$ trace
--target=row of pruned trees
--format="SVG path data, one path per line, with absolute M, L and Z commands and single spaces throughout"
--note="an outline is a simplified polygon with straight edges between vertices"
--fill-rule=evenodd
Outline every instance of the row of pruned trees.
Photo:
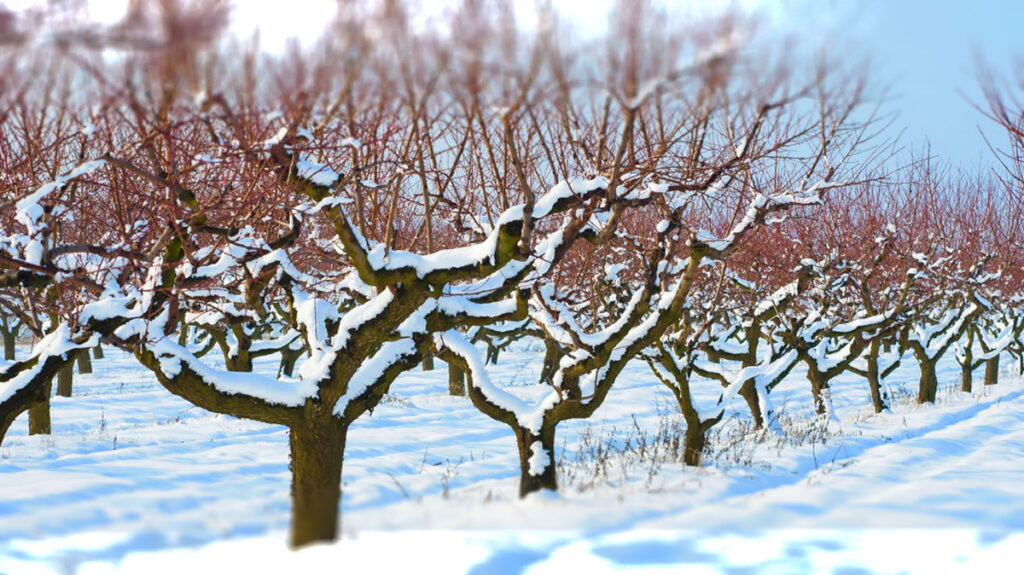
M 225 43 L 207 26 L 184 26 L 218 4 L 163 3 L 161 11 L 138 8 L 118 26 L 81 30 L 61 28 L 28 46 L 18 35 L 2 53 L 6 82 L 0 86 L 0 316 L 37 336 L 31 350 L 0 365 L 0 437 L 21 413 L 47 413 L 52 380 L 101 344 L 126 350 L 169 391 L 206 410 L 288 427 L 293 481 L 293 545 L 336 538 L 346 434 L 353 422 L 372 412 L 399 376 L 438 357 L 447 363 L 452 390 L 513 432 L 520 454 L 520 494 L 555 488 L 555 432 L 562 421 L 589 417 L 605 402 L 625 365 L 640 361 L 673 393 L 687 424 L 685 464 L 699 465 L 707 434 L 734 395 L 741 396 L 758 426 L 772 425 L 771 390 L 792 371 L 805 369 L 818 413 L 831 414 L 829 382 L 842 372 L 861 374 L 875 410 L 887 409 L 884 377 L 911 352 L 921 368 L 919 401 L 935 401 L 937 361 L 952 351 L 964 366 L 964 388 L 979 361 L 994 366 L 1003 351 L 1024 354 L 1016 252 L 1019 222 L 1009 183 L 946 173 L 927 158 L 895 170 L 862 74 L 833 59 L 799 59 L 734 14 L 686 28 L 655 7 L 625 2 L 613 12 L 609 32 L 597 41 L 571 42 L 571 30 L 547 10 L 533 33 L 517 29 L 509 3 L 467 1 L 438 26 L 422 26 L 402 2 L 348 3 L 314 48 L 267 56 L 255 46 Z M 488 367 L 511 341 L 539 338 L 547 351 L 540 380 L 551 389 L 538 403 L 527 403 L 489 378 Z M 722 399 L 711 412 L 693 401 L 693 384 L 721 386 Z M 277 374 L 254 371 L 255 359 L 278 356 Z M 89 45 L 128 47 L 115 53 L 83 53 Z

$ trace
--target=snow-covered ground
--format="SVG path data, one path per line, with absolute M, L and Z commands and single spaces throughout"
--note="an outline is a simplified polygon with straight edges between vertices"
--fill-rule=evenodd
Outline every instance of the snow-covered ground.
M 871 415 L 864 382 L 847 376 L 834 383 L 833 396 L 840 421 L 826 426 L 811 421 L 809 387 L 799 370 L 772 394 L 787 435 L 754 435 L 746 427 L 742 404 L 714 433 L 707 466 L 697 469 L 681 467 L 672 454 L 680 423 L 671 399 L 640 362 L 630 366 L 593 420 L 565 423 L 559 429 L 560 494 L 517 499 L 518 459 L 510 429 L 478 413 L 465 399 L 449 397 L 443 362 L 436 371 L 407 373 L 393 386 L 390 398 L 350 431 L 344 471 L 343 541 L 292 554 L 285 545 L 289 511 L 288 439 L 283 428 L 206 413 L 169 394 L 126 356 L 110 349 L 107 359 L 95 361 L 95 374 L 76 377 L 75 398 L 53 400 L 53 435 L 28 437 L 26 421 L 17 421 L 0 450 L 0 573 L 206 573 L 221 565 L 226 572 L 277 573 L 332 566 L 351 572 L 487 573 L 678 572 L 683 564 L 695 572 L 988 572 L 1013 572 L 1024 534 L 1024 384 L 1005 372 L 999 385 L 969 394 L 951 391 L 959 377 L 950 358 L 939 376 L 945 387 L 936 406 L 915 407 L 916 365 L 911 358 L 888 380 L 898 399 L 890 413 Z M 493 377 L 524 397 L 540 397 L 546 389 L 534 384 L 540 359 L 536 346 L 525 345 L 503 355 Z M 705 404 L 714 401 L 721 389 L 703 381 L 696 386 Z

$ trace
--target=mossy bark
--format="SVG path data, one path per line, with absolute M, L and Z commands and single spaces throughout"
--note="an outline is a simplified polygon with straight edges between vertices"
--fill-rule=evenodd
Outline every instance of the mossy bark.
M 465 381 L 466 379 L 464 371 L 456 365 L 449 363 L 448 368 L 449 395 L 463 397 L 466 393 Z
M 97 344 L 92 350 L 93 355 L 93 359 L 104 359 L 104 352 L 101 344 Z
M 554 458 L 555 450 L 555 426 L 544 426 L 539 434 L 535 434 L 530 430 L 519 427 L 515 429 L 516 440 L 519 453 L 521 473 L 519 496 L 524 497 L 530 494 L 544 489 L 557 490 L 557 475 Z M 533 461 L 536 456 L 543 467 L 538 473 L 534 473 Z M 535 447 L 541 448 L 543 452 L 535 454 Z
M 59 370 L 57 376 L 58 381 L 57 390 L 57 395 L 61 397 L 72 397 L 73 388 L 74 362 L 70 362 Z
M 299 428 L 292 428 L 289 433 L 291 468 L 293 477 L 292 488 L 291 546 L 297 548 L 319 542 L 330 542 L 337 539 L 339 518 L 339 506 L 341 495 L 341 477 L 346 435 L 345 426 L 332 419 Z
M 423 358 L 421 366 L 423 371 L 431 371 L 435 368 L 433 355 L 427 353 Z
M 52 432 L 50 402 L 50 396 L 53 384 L 49 382 L 45 384 L 43 393 L 45 397 L 44 401 L 39 402 L 28 410 L 28 431 L 29 435 L 49 434 Z
M 998 383 L 999 367 L 999 356 L 998 354 L 986 360 L 985 364 L 984 385 L 994 385 Z

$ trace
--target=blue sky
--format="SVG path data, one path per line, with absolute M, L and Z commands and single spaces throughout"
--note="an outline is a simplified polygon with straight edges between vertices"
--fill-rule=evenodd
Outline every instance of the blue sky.
M 1003 135 L 970 104 L 982 102 L 976 76 L 976 57 L 983 57 L 994 69 L 1007 72 L 1015 60 L 1024 61 L 1024 36 L 1021 32 L 1024 21 L 1024 3 L 1011 0 L 844 0 L 837 2 L 815 2 L 816 9 L 832 11 L 837 22 L 847 22 L 836 30 L 842 35 L 849 35 L 852 45 L 872 58 L 874 79 L 891 85 L 891 98 L 887 107 L 897 112 L 896 127 L 906 128 L 901 140 L 915 146 L 930 140 L 933 154 L 965 166 L 993 164 L 992 156 L 978 131 L 980 125 L 995 145 L 1003 145 Z

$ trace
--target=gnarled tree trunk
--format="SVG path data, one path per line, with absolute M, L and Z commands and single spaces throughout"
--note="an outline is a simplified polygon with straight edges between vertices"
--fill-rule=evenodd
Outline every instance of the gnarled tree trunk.
M 297 363 L 303 354 L 303 350 L 293 350 L 289 348 L 281 349 L 281 357 L 279 369 L 283 376 L 292 377 Z
M 973 372 L 974 364 L 973 347 L 974 331 L 970 328 L 967 332 L 967 337 L 966 344 L 963 349 L 963 354 L 961 365 L 961 391 L 970 393 L 972 391 L 973 383 Z
M 828 411 L 827 399 L 828 389 L 828 380 L 823 373 L 813 366 L 808 366 L 807 375 L 811 385 L 813 400 L 814 400 L 815 410 L 818 415 L 825 415 Z
M 45 399 L 37 403 L 28 410 L 29 419 L 28 422 L 28 435 L 50 434 L 52 430 L 51 422 L 50 397 L 52 389 L 52 383 L 48 382 L 44 386 L 43 392 Z
M 755 385 L 753 380 L 748 380 L 741 385 L 738 393 L 746 402 L 750 411 L 755 424 L 755 428 L 760 429 L 764 427 L 765 423 L 762 413 L 760 402 Z
M 466 395 L 465 379 L 465 372 L 457 366 L 449 362 L 448 367 L 448 372 L 449 394 L 455 396 L 462 397 Z
M 997 354 L 985 361 L 984 385 L 994 385 L 998 383 L 999 367 L 999 354 Z
M 923 360 L 919 359 L 920 369 L 919 392 L 917 400 L 918 404 L 935 402 L 937 393 L 937 378 L 935 361 Z
M 879 368 L 879 357 L 882 346 L 881 342 L 877 338 L 871 342 L 866 358 L 867 364 L 866 377 L 868 384 L 873 408 L 875 413 L 880 413 L 888 408 L 881 386 L 881 376 Z M 887 353 L 891 347 L 891 343 L 888 341 L 885 345 Z
M 14 361 L 16 358 L 16 333 L 13 331 L 5 331 L 2 335 L 4 350 L 4 359 L 7 361 Z
M 71 397 L 73 389 L 74 366 L 74 362 L 69 362 L 59 370 L 57 376 L 58 380 L 57 391 L 57 395 L 61 397 Z
M 343 425 L 331 417 L 324 421 L 297 428 L 292 428 L 289 433 L 291 469 L 293 477 L 292 490 L 293 501 L 290 544 L 296 548 L 314 543 L 334 541 L 337 537 L 343 456 L 347 431 Z
M 540 383 L 552 384 L 554 376 L 558 368 L 559 362 L 562 355 L 562 351 L 557 342 L 549 338 L 544 337 L 545 353 L 540 375 Z
M 89 374 L 93 373 L 91 358 L 88 349 L 83 349 L 77 353 L 77 362 L 79 374 Z
M 524 497 L 530 494 L 544 489 L 557 490 L 557 475 L 554 456 L 555 450 L 555 426 L 543 426 L 539 434 L 535 434 L 531 430 L 520 427 L 514 427 L 519 455 L 521 474 L 519 496 Z

